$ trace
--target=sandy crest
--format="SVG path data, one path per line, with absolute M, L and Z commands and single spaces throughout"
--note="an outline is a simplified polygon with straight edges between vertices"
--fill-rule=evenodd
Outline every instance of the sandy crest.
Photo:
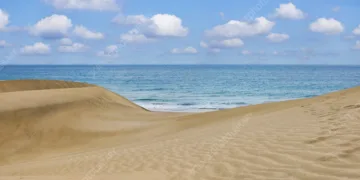
M 156 180 L 169 179 L 209 180 L 270 179 L 320 179 L 329 180 L 350 179 L 359 180 L 360 174 L 360 87 L 345 90 L 313 98 L 275 103 L 264 104 L 214 112 L 188 114 L 184 113 L 168 113 L 150 112 L 134 104 L 122 97 L 100 87 L 79 83 L 55 81 L 22 80 L 24 81 L 0 81 L 0 155 L 0 180 L 24 179 L 29 180 L 73 179 L 88 180 L 116 179 L 133 180 L 152 179 Z

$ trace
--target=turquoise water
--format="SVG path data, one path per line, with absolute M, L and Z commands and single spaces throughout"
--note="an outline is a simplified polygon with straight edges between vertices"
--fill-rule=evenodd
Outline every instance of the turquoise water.
M 181 65 L 174 66 L 166 65 L 159 65 L 153 66 L 147 65 L 127 66 L 77 66 L 5 66 L 0 73 L 0 80 L 21 79 L 50 79 L 67 80 L 85 82 L 99 85 L 124 96 L 134 102 L 148 109 L 158 111 L 207 111 L 237 107 L 246 105 L 316 96 L 326 93 L 351 87 L 360 85 L 360 66 L 303 66 L 281 65 Z

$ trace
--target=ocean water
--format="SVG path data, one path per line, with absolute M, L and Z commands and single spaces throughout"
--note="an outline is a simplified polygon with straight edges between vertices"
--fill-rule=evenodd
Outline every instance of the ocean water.
M 52 79 L 85 82 L 100 85 L 127 98 L 132 101 L 145 108 L 156 111 L 176 111 L 185 112 L 218 110 L 268 102 L 280 101 L 317 96 L 326 93 L 360 85 L 360 66 L 322 66 L 278 65 L 133 65 L 111 66 L 82 66 L 78 65 L 74 66 L 37 66 L 5 66 L 0 72 L 0 80 L 25 79 Z

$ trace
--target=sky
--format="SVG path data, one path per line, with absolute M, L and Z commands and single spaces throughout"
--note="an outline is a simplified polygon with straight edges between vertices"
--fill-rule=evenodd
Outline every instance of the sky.
M 134 64 L 326 64 L 331 65 L 342 64 L 351 65 L 360 65 L 360 0 L 229 0 L 225 1 L 215 0 L 200 1 L 188 0 L 175 1 L 163 0 L 17 0 L 7 1 L 3 0 L 0 4 L 0 64 Z

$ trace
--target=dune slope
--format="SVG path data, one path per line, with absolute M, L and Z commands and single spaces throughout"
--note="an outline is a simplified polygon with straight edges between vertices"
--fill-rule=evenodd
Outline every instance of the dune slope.
M 31 180 L 64 179 L 135 179 L 195 179 L 233 180 L 244 179 L 321 179 L 327 180 L 350 179 L 360 179 L 360 87 L 345 90 L 313 98 L 244 107 L 214 112 L 190 114 L 150 112 L 132 103 L 124 98 L 97 86 L 70 82 L 25 80 L 23 81 L 5 81 L 0 83 L 0 175 L 0 179 L 27 179 Z

